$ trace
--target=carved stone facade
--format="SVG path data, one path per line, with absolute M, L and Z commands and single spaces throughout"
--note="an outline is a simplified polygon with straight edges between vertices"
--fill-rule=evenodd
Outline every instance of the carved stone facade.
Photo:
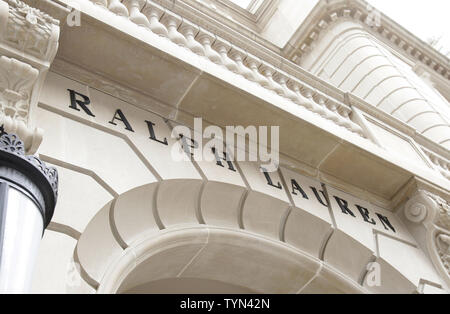
M 352 21 L 364 25 L 368 31 L 395 46 L 396 50 L 409 56 L 428 67 L 431 71 L 435 71 L 445 79 L 450 81 L 450 69 L 446 57 L 429 47 L 420 44 L 420 40 L 408 33 L 398 25 L 394 24 L 391 19 L 365 1 L 357 0 L 348 1 L 338 0 L 332 0 L 327 7 L 323 2 L 316 6 L 311 14 L 314 16 L 314 23 L 308 24 L 304 24 L 302 28 L 298 30 L 291 40 L 292 45 L 287 45 L 285 51 L 286 55 L 295 62 L 301 63 L 301 59 L 309 53 L 316 43 L 321 34 L 326 33 L 329 27 L 341 21 Z
M 22 62 L 17 60 L 1 56 L 0 59 L 0 84 L 1 96 L 0 103 L 2 112 L 13 119 L 27 123 L 32 89 L 38 77 L 39 71 L 28 64 Z
M 432 258 L 436 266 L 440 270 L 447 282 L 450 282 L 450 203 L 439 196 L 427 191 L 419 191 L 416 195 L 411 198 L 405 206 L 405 215 L 407 219 L 416 224 L 420 224 L 425 229 L 426 237 L 424 240 L 427 244 L 428 251 Z
M 347 18 L 341 18 L 329 24 L 327 30 L 319 34 L 308 54 L 306 54 L 300 64 L 313 73 L 343 90 L 348 91 L 411 126 L 421 134 L 448 149 L 450 148 L 450 118 L 447 114 L 448 101 L 419 78 L 414 71 L 408 64 L 382 45 L 367 25 Z
M 4 131 L 4 127 L 3 124 L 0 128 L 0 150 L 14 155 L 26 161 L 37 169 L 47 180 L 51 187 L 53 191 L 54 196 L 54 200 L 57 200 L 58 194 L 58 174 L 56 168 L 47 165 L 41 160 L 37 157 L 33 155 L 26 155 L 25 148 L 24 144 L 20 137 L 15 134 L 9 134 Z
M 447 272 L 447 273 L 450 278 L 450 203 L 443 199 L 432 194 L 428 196 L 433 198 L 439 209 L 438 217 L 436 221 L 436 224 L 438 228 L 435 236 L 436 246 L 438 253 L 439 257 L 441 258 L 442 264 Z
M 59 33 L 59 21 L 45 13 L 19 0 L 0 1 L 0 123 L 4 124 L 8 132 L 16 132 L 19 128 L 23 140 L 27 143 L 26 148 L 28 152 L 34 153 L 42 140 L 42 131 L 34 127 L 29 115 L 32 106 L 36 104 L 45 76 L 57 52 Z M 14 126 L 11 130 L 12 124 L 7 121 L 10 117 L 14 122 Z
M 26 4 L 20 0 L 8 0 L 9 10 L 7 21 L 2 21 L 1 24 L 6 26 L 2 32 L 2 37 L 3 43 L 16 50 L 37 58 L 47 63 L 51 62 L 55 56 L 58 43 L 59 33 L 59 21 L 41 11 Z
M 406 68 L 419 59 L 446 87 L 448 71 L 437 66 L 445 61 L 408 32 L 389 22 L 375 32 L 367 24 L 362 0 L 317 0 L 318 6 L 312 8 L 310 0 L 266 0 L 255 13 L 240 9 L 227 0 L 92 0 L 24 1 L 38 7 L 34 9 L 23 2 L 0 0 L 0 76 L 1 126 L 22 138 L 24 147 L 58 169 L 60 189 L 56 213 L 43 239 L 32 292 L 117 293 L 135 291 L 159 291 L 158 283 L 179 279 L 193 288 L 192 280 L 221 282 L 239 292 L 270 293 L 444 293 L 449 292 L 449 218 L 448 201 L 450 186 L 448 171 L 450 156 L 444 122 L 408 124 L 396 119 L 396 108 L 381 110 L 372 99 L 357 97 L 372 92 L 383 100 L 399 90 L 416 91 L 423 87 L 411 71 L 385 73 L 367 81 L 372 69 L 356 66 L 386 50 L 403 54 L 403 46 L 414 47 L 409 55 L 399 59 Z M 195 127 L 194 117 L 202 117 L 206 126 L 279 126 L 279 169 L 271 173 L 262 172 L 260 162 L 232 161 L 227 165 L 214 159 L 177 162 L 170 153 L 173 148 L 186 152 L 186 142 L 173 135 L 175 126 Z M 310 72 L 301 66 L 308 58 L 315 62 L 323 55 L 318 43 L 329 35 L 328 45 L 340 40 L 333 28 L 356 19 L 362 42 L 354 47 L 355 55 L 340 54 L 328 59 L 331 67 L 343 69 L 340 75 L 360 87 L 361 94 L 346 89 L 328 77 Z M 45 9 L 59 11 L 61 21 L 70 11 L 65 6 L 79 4 L 81 24 L 76 26 L 63 25 L 60 39 L 58 21 L 41 12 Z M 414 117 L 447 114 L 409 94 L 394 103 L 416 103 Z M 368 280 L 372 263 L 379 265 L 383 283 L 373 287 Z M 394 68 L 382 57 L 381 69 Z M 437 124 L 431 137 L 424 133 Z M 297 21 L 299 13 L 311 10 Z M 355 77 L 345 72 L 357 69 Z

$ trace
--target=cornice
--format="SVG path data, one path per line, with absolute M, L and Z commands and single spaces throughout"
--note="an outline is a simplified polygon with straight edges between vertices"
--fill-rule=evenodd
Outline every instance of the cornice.
M 190 7 L 187 3 L 194 0 L 186 0 L 178 1 L 176 5 L 167 6 L 169 0 L 155 0 L 167 8 L 188 19 L 192 17 L 194 22 L 201 27 L 204 27 L 216 35 L 222 37 L 235 46 L 240 48 L 248 54 L 252 54 L 256 57 L 271 64 L 277 69 L 303 81 L 313 90 L 318 90 L 328 96 L 341 103 L 346 102 L 346 93 L 340 90 L 331 84 L 313 75 L 291 61 L 282 57 L 276 47 L 273 47 L 260 37 L 251 37 L 245 31 L 241 33 L 234 30 L 222 27 L 222 20 L 215 20 L 206 15 L 200 15 Z M 421 136 L 411 127 L 402 122 L 396 118 L 382 111 L 375 108 L 361 99 L 353 95 L 350 95 L 352 105 L 371 115 L 395 128 L 400 130 L 411 137 L 416 138 L 424 145 L 428 147 L 431 146 L 431 150 L 438 154 L 447 155 L 448 151 Z M 326 4 L 319 2 L 315 10 Z M 307 19 L 314 19 L 313 13 Z M 443 76 L 441 81 L 447 81 Z M 249 41 L 249 37 L 253 39 Z M 438 76 L 437 73 L 433 75 Z
M 333 112 L 341 114 L 342 112 L 351 113 L 354 107 L 360 109 L 363 113 L 381 121 L 390 128 L 411 137 L 415 135 L 415 131 L 410 127 L 386 113 L 366 103 L 357 97 L 345 93 L 304 70 L 300 67 L 287 60 L 279 66 L 260 59 L 255 55 L 243 50 L 238 46 L 232 45 L 215 33 L 208 32 L 200 25 L 190 20 L 185 16 L 179 16 L 168 8 L 157 6 L 153 1 L 148 1 L 142 12 L 146 16 L 152 16 L 151 13 L 156 7 L 159 13 L 158 19 L 150 21 L 149 27 L 139 29 L 148 32 L 154 32 L 161 37 L 161 41 L 179 42 L 178 47 L 173 44 L 173 48 L 186 53 L 186 49 L 200 56 L 202 60 L 217 63 L 228 70 L 244 77 L 257 83 L 261 89 L 268 89 L 321 116 L 332 121 L 345 128 L 349 128 L 348 122 L 358 123 L 344 115 L 343 120 L 337 115 L 332 116 Z M 67 64 L 59 63 L 57 59 L 53 65 L 53 70 L 63 75 L 68 76 L 139 107 L 148 103 L 142 95 L 151 96 L 142 90 L 136 90 L 124 81 L 111 82 L 104 78 L 100 72 L 94 78 L 90 70 L 82 71 L 75 63 L 69 72 Z M 89 17 L 89 12 L 83 18 L 84 23 L 94 23 L 98 27 L 104 27 L 110 29 L 109 21 L 112 15 L 88 3 L 86 10 L 90 8 L 100 15 L 93 15 Z M 164 108 L 164 104 L 158 104 L 158 108 L 152 107 L 152 111 L 158 113 L 164 117 L 171 117 L 171 109 Z M 182 23 L 178 29 L 174 28 L 168 31 L 170 21 L 165 15 L 174 17 Z M 428 177 L 427 185 L 434 186 L 434 178 L 440 178 L 436 170 L 435 176 Z M 185 29 L 194 29 L 196 36 L 187 36 Z M 433 144 L 425 138 L 422 144 L 427 147 Z M 328 176 L 324 181 L 337 182 L 339 181 Z M 134 15 L 127 22 L 132 26 Z M 253 42 L 248 40 L 248 45 L 258 46 Z M 396 204 L 403 201 L 399 198 L 394 200 Z M 256 63 L 256 68 L 252 67 L 252 63 Z M 365 142 L 370 139 L 360 139 Z M 104 20 L 104 16 L 110 16 Z M 366 137 L 364 130 L 362 135 Z M 198 29 L 203 30 L 198 33 Z
M 447 159 L 438 155 L 438 154 L 434 153 L 427 149 L 422 147 L 423 150 L 433 164 L 442 175 L 449 180 L 450 180 L 450 161 Z
M 258 7 L 254 14 L 255 21 L 257 24 L 259 29 L 264 29 L 267 24 L 274 14 L 280 1 L 281 0 L 264 0 L 262 4 Z
M 257 28 L 255 16 L 248 11 L 231 2 L 227 0 L 219 0 L 215 1 L 209 0 L 186 0 L 182 2 L 184 2 L 190 6 L 195 8 L 203 12 L 207 12 L 208 15 L 220 20 L 223 19 L 225 20 L 228 19 L 237 23 L 241 24 L 249 29 L 256 32 L 258 28 Z
M 242 8 L 229 0 L 182 0 L 184 1 L 192 6 L 195 2 L 202 2 L 205 6 L 215 10 L 222 15 L 238 22 L 244 23 L 246 25 L 250 28 L 258 32 L 265 28 L 266 25 L 275 12 L 278 4 L 280 0 L 262 0 L 262 3 L 253 11 Z
M 228 18 L 212 7 L 201 3 L 196 0 L 182 0 L 174 2 L 170 0 L 154 0 L 153 2 L 190 21 L 225 39 L 231 43 L 237 45 L 246 51 L 251 50 L 260 51 L 267 54 L 265 58 L 270 58 L 273 60 L 279 60 L 281 56 L 281 49 L 260 36 L 259 35 L 259 28 L 264 27 L 258 19 L 263 18 L 269 20 L 270 14 L 260 15 L 261 16 L 253 15 L 243 24 L 236 20 Z M 272 0 L 269 7 L 266 8 L 268 13 L 274 14 L 278 0 Z M 251 37 L 252 45 L 247 47 L 248 42 Z M 259 46 L 255 50 L 254 46 Z
M 231 42 L 226 38 L 236 38 L 236 32 L 209 18 L 204 14 L 199 15 L 197 10 L 188 6 L 184 1 L 179 1 L 175 4 L 168 0 L 159 0 L 151 1 L 147 0 L 142 12 L 146 17 L 157 11 L 157 20 L 153 20 L 146 29 L 176 43 L 181 40 L 182 49 L 188 48 L 193 52 L 209 59 L 213 62 L 222 64 L 229 70 L 257 83 L 262 87 L 273 91 L 302 106 L 339 125 L 365 137 L 368 136 L 352 118 L 352 107 L 356 107 L 364 113 L 376 118 L 388 126 L 413 138 L 418 138 L 422 146 L 440 155 L 446 156 L 447 150 L 440 148 L 436 149 L 436 144 L 427 139 L 420 137 L 414 130 L 397 119 L 368 104 L 357 97 L 351 96 L 350 98 L 342 91 L 308 72 L 289 60 L 283 58 L 261 45 L 243 35 L 239 35 L 238 39 Z M 167 16 L 172 16 L 181 21 L 178 30 L 173 28 L 168 32 Z M 188 28 L 201 31 L 195 31 L 196 36 L 184 37 Z M 133 24 L 133 17 L 129 17 L 129 22 Z M 167 7 L 156 4 L 166 3 Z M 351 103 L 347 103 L 347 99 L 351 99 Z
M 363 0 L 321 0 L 296 32 L 288 43 L 283 49 L 283 55 L 300 65 L 303 57 L 308 54 L 315 42 L 326 29 L 331 25 L 345 19 L 350 19 L 363 25 L 367 31 L 406 57 L 425 66 L 447 80 L 450 80 L 450 63 L 449 59 L 421 40 L 381 12 L 381 25 L 374 25 L 370 19 L 369 4 Z
M 431 71 L 429 67 L 420 63 L 421 64 L 415 64 L 413 68 L 414 72 L 421 78 L 426 81 L 432 86 L 448 101 L 450 101 L 450 93 L 449 82 L 446 77 L 444 77 L 435 71 Z
M 56 58 L 52 65 L 51 71 L 83 84 L 119 99 L 130 105 L 135 106 L 159 116 L 165 120 L 178 124 L 184 121 L 190 121 L 195 117 L 188 113 L 181 111 L 177 111 L 177 117 L 174 121 L 171 114 L 174 109 L 166 104 L 162 103 L 148 95 L 133 89 L 128 86 L 123 86 L 119 83 L 113 81 L 99 74 L 94 73 L 77 65 L 72 64 L 67 61 Z M 361 198 L 369 201 L 374 204 L 383 208 L 392 208 L 396 209 L 399 205 L 404 203 L 406 197 L 411 194 L 408 188 L 405 192 L 403 187 L 392 200 L 387 200 L 368 191 L 343 181 L 336 177 L 323 173 L 319 170 L 289 156 L 281 153 L 280 158 L 280 166 L 301 174 L 315 178 L 334 187 Z M 413 177 L 410 182 L 413 189 L 422 188 L 444 197 L 448 195 L 448 190 L 444 190 L 440 187 L 430 181 L 425 181 L 417 177 Z M 210 123 L 206 119 L 205 123 Z

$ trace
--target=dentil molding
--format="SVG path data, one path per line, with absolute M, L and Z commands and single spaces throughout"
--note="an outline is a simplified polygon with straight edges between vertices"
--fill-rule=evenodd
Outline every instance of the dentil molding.
M 405 30 L 381 12 L 376 11 L 369 3 L 363 0 L 322 0 L 316 7 L 310 15 L 307 20 L 297 31 L 283 50 L 286 57 L 296 63 L 301 64 L 302 59 L 312 51 L 316 41 L 331 25 L 347 19 L 359 23 L 369 32 L 409 58 L 419 63 L 424 65 L 429 69 L 436 73 L 445 80 L 450 80 L 450 66 L 449 59 Z

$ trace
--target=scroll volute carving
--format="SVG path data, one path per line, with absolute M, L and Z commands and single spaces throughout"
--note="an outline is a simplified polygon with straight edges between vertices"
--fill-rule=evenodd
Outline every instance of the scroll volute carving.
M 407 219 L 412 222 L 418 224 L 422 224 L 426 231 L 426 242 L 429 254 L 435 266 L 439 271 L 449 287 L 450 285 L 450 203 L 441 197 L 427 191 L 420 190 L 406 203 L 404 213 Z

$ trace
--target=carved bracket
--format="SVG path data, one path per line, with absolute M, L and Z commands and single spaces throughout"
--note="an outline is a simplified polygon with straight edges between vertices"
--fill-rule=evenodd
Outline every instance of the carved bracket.
M 41 61 L 48 67 L 54 58 L 57 50 L 59 35 L 59 21 L 37 9 L 30 6 L 19 0 L 2 0 L 0 6 L 0 26 L 5 26 L 0 29 L 0 38 L 3 48 L 7 47 L 11 51 L 15 50 L 21 54 L 27 57 L 33 56 Z
M 32 123 L 29 116 L 31 108 L 36 104 L 47 72 L 57 52 L 60 29 L 58 20 L 43 12 L 19 0 L 0 0 L 0 123 L 5 124 L 5 131 L 19 133 L 24 140 L 27 153 L 34 153 L 42 141 L 42 130 L 32 128 Z
M 422 224 L 426 231 L 426 242 L 428 251 L 435 266 L 438 269 L 446 283 L 450 286 L 450 203 L 442 198 L 432 193 L 420 189 L 405 205 L 404 213 L 407 219 L 412 222 L 418 224 Z
M 0 59 L 0 108 L 3 113 L 19 121 L 27 122 L 30 100 L 32 89 L 39 75 L 39 71 L 27 64 L 17 60 L 1 56 Z

